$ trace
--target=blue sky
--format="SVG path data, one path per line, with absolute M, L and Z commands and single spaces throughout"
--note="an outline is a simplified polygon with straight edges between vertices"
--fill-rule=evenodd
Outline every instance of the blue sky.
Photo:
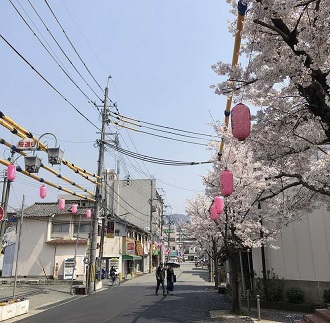
M 227 30 L 227 20 L 232 18 L 229 13 L 229 8 L 225 1 L 197 1 L 191 0 L 143 1 L 90 1 L 46 0 L 96 81 L 104 90 L 108 76 L 112 76 L 109 85 L 109 98 L 118 103 L 118 109 L 121 114 L 148 122 L 195 132 L 212 134 L 212 129 L 208 124 L 213 119 L 223 119 L 226 98 L 214 95 L 209 86 L 220 81 L 209 66 L 220 60 L 230 62 L 234 40 Z M 53 133 L 65 154 L 65 159 L 93 172 L 97 171 L 97 149 L 92 145 L 99 136 L 98 131 L 79 114 L 0 39 L 0 83 L 1 111 L 37 137 L 47 132 Z M 0 8 L 0 32 L 16 49 L 27 60 L 66 98 L 93 123 L 100 127 L 98 112 L 68 79 L 16 12 L 9 1 L 2 1 Z M 207 173 L 207 166 L 170 167 L 138 162 L 123 156 L 121 166 L 121 177 L 125 176 L 128 171 L 132 179 L 155 177 L 161 193 L 165 193 L 165 203 L 171 206 L 172 213 L 184 213 L 186 199 L 192 197 L 199 191 L 203 191 L 201 176 Z M 167 140 L 110 126 L 109 131 L 120 131 L 120 144 L 124 149 L 159 158 L 189 161 L 207 161 L 211 155 L 206 147 Z M 29 0 L 70 59 L 97 95 L 103 99 L 102 91 L 86 70 L 69 44 L 44 1 Z M 102 103 L 75 71 L 51 38 L 27 1 L 11 0 L 34 30 L 30 17 L 70 74 L 86 95 L 98 104 Z M 12 187 L 9 206 L 19 207 L 24 192 L 27 204 L 39 201 L 39 183 L 20 174 Z M 77 176 L 62 165 L 53 168 L 92 191 L 94 186 Z M 46 171 L 40 169 L 39 176 L 69 189 L 74 189 Z M 19 138 L 0 126 L 0 137 L 16 145 Z M 105 168 L 114 168 L 115 153 L 105 153 Z M 47 202 L 57 200 L 57 189 L 48 188 Z M 8 158 L 8 149 L 1 145 L 2 159 Z M 54 145 L 54 140 L 50 137 L 44 139 L 50 147 Z M 41 152 L 37 154 L 46 162 L 46 155 Z M 23 158 L 18 158 L 17 164 L 23 167 Z M 0 170 L 6 169 L 2 164 Z

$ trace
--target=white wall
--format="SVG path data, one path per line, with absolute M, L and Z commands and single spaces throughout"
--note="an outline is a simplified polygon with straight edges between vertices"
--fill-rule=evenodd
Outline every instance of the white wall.
M 276 242 L 271 243 L 280 248 L 276 250 L 266 247 L 266 266 L 268 270 L 274 269 L 275 274 L 287 280 L 302 280 L 307 281 L 330 282 L 330 214 L 324 207 L 310 214 L 306 214 L 301 217 L 299 221 L 294 222 L 282 229 Z M 257 277 L 262 277 L 261 253 L 260 249 L 253 249 L 253 267 L 257 274 Z

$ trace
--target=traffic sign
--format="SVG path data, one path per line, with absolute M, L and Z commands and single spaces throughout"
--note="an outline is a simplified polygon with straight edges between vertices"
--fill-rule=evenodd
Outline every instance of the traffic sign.
M 4 215 L 4 210 L 1 206 L 0 208 L 0 220 L 2 220 Z

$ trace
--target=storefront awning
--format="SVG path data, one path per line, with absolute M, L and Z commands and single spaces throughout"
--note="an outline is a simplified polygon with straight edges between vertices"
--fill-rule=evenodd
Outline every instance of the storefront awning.
M 133 261 L 137 260 L 141 260 L 142 258 L 141 256 L 133 255 L 122 255 L 122 260 L 133 260 Z

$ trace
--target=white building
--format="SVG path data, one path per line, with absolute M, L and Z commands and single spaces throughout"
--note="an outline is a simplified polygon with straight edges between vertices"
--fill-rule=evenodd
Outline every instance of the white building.
M 281 230 L 278 240 L 271 243 L 279 249 L 270 248 L 269 246 L 265 247 L 265 252 L 266 270 L 273 270 L 276 275 L 280 278 L 284 278 L 286 289 L 292 286 L 301 288 L 304 292 L 305 302 L 316 303 L 322 302 L 323 290 L 330 287 L 330 213 L 325 207 L 316 210 L 312 213 L 301 216 L 300 219 L 289 224 Z M 252 250 L 253 258 L 253 268 L 257 277 L 262 277 L 262 267 L 261 248 Z

